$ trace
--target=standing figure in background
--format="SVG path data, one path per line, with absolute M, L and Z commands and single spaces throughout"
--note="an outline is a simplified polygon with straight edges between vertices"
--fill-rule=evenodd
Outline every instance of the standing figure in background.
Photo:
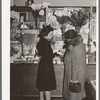
M 37 36 L 41 39 L 39 39 L 39 42 L 38 42 L 36 47 L 38 52 L 38 56 L 42 57 L 40 59 L 38 70 L 37 75 L 37 77 L 36 86 L 39 91 L 40 95 L 40 100 L 44 100 L 44 94 L 46 99 L 47 100 L 51 100 L 51 91 L 56 89 L 56 82 L 54 68 L 53 63 L 53 59 L 56 53 L 53 53 L 53 51 L 51 47 L 51 41 L 53 38 L 54 37 L 53 33 L 53 29 L 50 25 L 44 26 L 43 24 L 43 28 L 41 30 L 39 35 Z
M 85 85 L 86 77 L 87 77 L 86 70 L 87 70 L 86 67 L 86 56 L 85 45 L 83 43 L 83 39 L 81 35 L 77 35 L 76 31 L 72 29 L 73 30 L 68 30 L 68 31 L 64 33 L 65 39 L 65 46 L 64 46 L 66 50 L 64 57 L 64 68 L 65 66 L 64 72 L 65 70 L 64 75 L 64 83 L 63 92 L 63 96 L 65 100 L 84 100 L 85 96 L 86 97 L 84 85 Z M 71 81 L 73 82 L 77 81 L 81 83 L 81 91 L 78 93 L 74 93 L 69 90 L 69 83 Z M 78 77 L 78 81 L 77 79 Z

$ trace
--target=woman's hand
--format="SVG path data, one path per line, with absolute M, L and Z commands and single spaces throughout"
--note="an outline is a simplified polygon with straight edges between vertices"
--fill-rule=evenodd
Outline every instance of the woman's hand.
M 64 50 L 58 50 L 60 51 L 54 50 L 53 49 L 53 53 L 57 56 L 63 56 L 64 54 Z
M 78 83 L 78 80 L 74 81 L 74 80 L 69 81 L 73 83 Z
M 54 52 L 55 56 L 61 56 L 59 54 L 55 52 L 55 54 Z
M 63 53 L 59 51 L 60 52 L 57 52 L 58 55 L 63 56 Z

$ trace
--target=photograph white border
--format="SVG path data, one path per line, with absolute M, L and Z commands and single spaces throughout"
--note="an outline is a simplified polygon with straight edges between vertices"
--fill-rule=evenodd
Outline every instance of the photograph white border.
M 2 38 L 2 51 L 1 49 L 2 53 L 1 52 L 2 55 L 2 100 L 10 100 L 10 0 L 2 0 L 2 36 L 1 34 Z
M 96 23 L 96 29 L 97 27 L 96 32 L 96 41 L 97 39 L 96 43 L 97 41 L 97 46 L 96 51 L 97 49 L 96 60 L 96 100 L 99 100 L 99 83 L 100 85 L 99 80 L 99 9 L 100 11 L 99 4 L 99 0 L 96 0 L 97 14 L 96 18 L 97 16 Z
M 1 34 L 2 38 L 2 49 L 1 47 L 2 54 L 1 52 L 2 56 L 2 67 L 1 65 L 2 69 L 1 67 L 2 71 L 2 81 L 1 79 L 2 83 L 2 100 L 10 100 L 10 0 L 2 0 L 2 14 L 1 18 L 2 16 L 1 22 L 2 20 L 2 26 L 1 24 L 2 28 L 2 36 Z M 97 14 L 97 22 L 96 20 L 97 25 L 96 23 L 97 29 L 96 35 L 97 41 L 96 40 L 97 44 L 97 55 L 96 59 L 97 57 L 96 68 L 96 98 L 97 96 L 96 100 L 99 100 L 99 89 L 98 91 L 99 87 L 99 58 L 98 60 L 99 56 L 99 49 L 98 51 L 99 47 L 99 38 L 98 40 L 99 36 L 99 30 L 98 25 L 99 27 L 98 23 L 99 25 L 99 16 L 98 18 L 99 14 L 99 6 L 98 8 L 99 3 L 98 0 L 96 0 Z

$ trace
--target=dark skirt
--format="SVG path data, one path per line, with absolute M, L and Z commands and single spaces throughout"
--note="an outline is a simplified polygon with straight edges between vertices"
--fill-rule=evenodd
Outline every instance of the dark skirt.
M 40 63 L 39 64 L 37 75 L 36 86 L 39 91 L 49 91 L 57 89 L 56 88 L 56 82 L 54 69 L 53 62 L 52 60 L 44 59 L 45 58 L 41 59 Z

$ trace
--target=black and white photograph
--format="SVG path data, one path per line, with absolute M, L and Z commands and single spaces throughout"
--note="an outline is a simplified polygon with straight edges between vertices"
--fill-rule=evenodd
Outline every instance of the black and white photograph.
M 7 5 L 7 1 L 3 2 L 3 15 L 7 16 L 1 18 L 6 21 L 3 23 L 2 44 L 3 48 L 2 50 L 3 54 L 2 59 L 3 64 L 2 65 L 2 100 L 98 100 L 98 72 L 99 74 L 98 65 L 98 43 L 99 45 L 98 38 L 99 38 L 98 33 L 98 0 L 40 0 L 9 0 Z M 8 12 L 6 6 L 6 4 L 8 7 Z

